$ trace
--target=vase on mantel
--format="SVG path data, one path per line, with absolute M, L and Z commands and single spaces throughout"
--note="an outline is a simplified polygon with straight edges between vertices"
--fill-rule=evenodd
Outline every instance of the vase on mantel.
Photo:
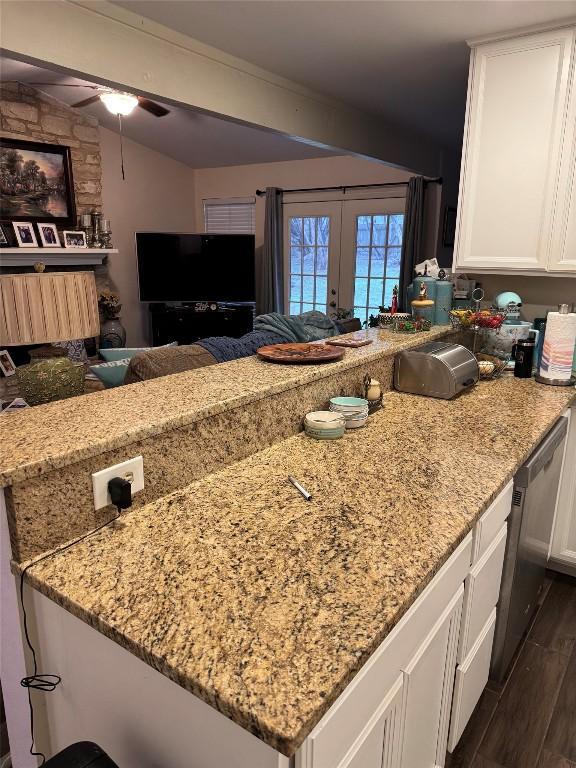
M 126 342 L 126 331 L 120 320 L 120 316 L 108 317 L 101 322 L 100 332 L 100 348 L 120 348 L 125 346 Z

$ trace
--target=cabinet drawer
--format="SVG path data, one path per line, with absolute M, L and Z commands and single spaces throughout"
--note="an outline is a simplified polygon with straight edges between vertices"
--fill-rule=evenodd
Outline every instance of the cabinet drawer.
M 457 592 L 462 589 L 462 583 L 470 569 L 472 536 L 468 535 L 393 629 L 309 735 L 298 752 L 296 763 L 297 768 L 332 768 L 347 765 L 346 760 L 352 760 L 351 750 L 362 738 L 366 725 L 374 716 L 397 683 L 401 670 L 409 664 Z
M 513 481 L 510 481 L 482 516 L 475 527 L 473 535 L 473 553 L 472 560 L 473 564 L 479 560 L 496 536 L 509 515 L 511 510 L 513 487 Z
M 496 537 L 482 556 L 472 568 L 465 582 L 465 591 L 462 626 L 458 656 L 458 662 L 462 663 L 476 641 L 477 637 L 493 609 L 498 602 L 505 549 L 507 532 L 507 525 L 505 522 Z
M 464 662 L 457 667 L 448 746 L 448 751 L 452 752 L 456 746 L 472 714 L 488 680 L 496 617 L 496 609 L 494 608 L 488 620 L 482 629 L 478 638 Z

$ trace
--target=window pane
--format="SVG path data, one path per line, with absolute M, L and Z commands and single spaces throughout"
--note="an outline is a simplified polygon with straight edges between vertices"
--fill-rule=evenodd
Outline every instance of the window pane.
M 290 303 L 290 314 L 299 314 L 300 312 L 300 303 Z
M 370 273 L 371 277 L 384 277 L 384 248 L 376 247 L 371 250 L 371 271 Z
M 316 217 L 304 217 L 304 245 L 315 245 L 315 223 Z
M 329 243 L 329 230 L 330 222 L 329 217 L 317 217 L 317 244 L 327 246 Z
M 369 307 L 367 311 L 368 318 L 370 315 L 377 316 L 379 313 L 379 307 Z
M 370 245 L 371 227 L 371 216 L 357 216 L 357 237 L 356 239 L 357 245 L 363 245 L 367 246 Z
M 368 272 L 370 256 L 370 248 L 357 248 L 356 257 L 356 276 L 367 276 Z
M 303 303 L 301 311 L 302 313 L 311 311 L 314 309 L 314 305 L 310 303 Z
M 327 302 L 327 277 L 316 277 L 316 302 L 321 302 L 325 306 Z
M 401 245 L 402 241 L 404 214 L 399 214 L 389 216 L 389 225 L 388 244 L 393 245 Z
M 357 278 L 355 281 L 354 306 L 367 306 L 368 280 L 365 278 Z
M 294 217 L 290 219 L 290 244 L 300 244 L 302 241 L 302 219 Z
M 373 244 L 378 245 L 384 245 L 386 242 L 386 230 L 387 216 L 383 215 L 376 215 L 372 218 L 374 219 L 372 240 Z
M 303 301 L 310 302 L 314 301 L 314 277 L 303 277 L 302 279 L 303 295 Z
M 291 273 L 301 273 L 302 269 L 302 248 L 295 247 L 291 246 L 291 263 L 290 267 Z
M 328 267 L 328 248 L 321 246 L 316 249 L 316 273 L 320 275 L 327 275 Z
M 290 282 L 290 301 L 301 301 L 301 277 L 298 275 L 291 275 Z
M 398 278 L 400 274 L 401 254 L 401 248 L 394 247 L 387 249 L 387 262 L 386 277 L 394 277 Z
M 303 274 L 314 274 L 314 263 L 315 249 L 311 247 L 304 247 L 303 270 Z
M 383 285 L 383 280 L 371 280 L 369 288 L 369 295 L 368 302 L 370 306 L 378 306 L 382 303 Z

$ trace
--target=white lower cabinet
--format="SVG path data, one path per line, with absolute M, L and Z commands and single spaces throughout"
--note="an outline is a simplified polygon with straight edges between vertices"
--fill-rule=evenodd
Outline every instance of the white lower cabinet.
M 402 768 L 432 768 L 437 765 L 444 765 L 447 741 L 447 730 L 450 713 L 451 697 L 464 587 L 460 587 L 412 660 L 403 671 L 405 676 L 406 700 L 402 756 Z
M 400 768 L 400 760 L 403 708 L 403 677 L 399 676 L 395 684 L 365 728 L 339 765 L 339 768 Z
M 488 680 L 496 620 L 496 609 L 494 608 L 479 635 L 475 643 L 462 663 L 457 666 L 448 747 L 449 751 L 453 751 L 457 744 L 472 714 Z

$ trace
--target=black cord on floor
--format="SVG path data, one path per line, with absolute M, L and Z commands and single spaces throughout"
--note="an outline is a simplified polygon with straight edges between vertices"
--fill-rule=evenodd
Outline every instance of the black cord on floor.
M 38 672 L 36 652 L 29 635 L 27 616 L 24 599 L 24 582 L 27 571 L 41 562 L 57 555 L 69 549 L 117 520 L 121 514 L 121 508 L 117 506 L 117 514 L 111 519 L 79 538 L 56 550 L 51 552 L 29 564 L 22 571 L 20 577 L 20 600 L 23 618 L 23 626 L 25 639 L 32 656 L 33 664 L 33 674 L 25 677 L 21 680 L 21 686 L 27 689 L 30 714 L 31 738 L 30 755 L 41 758 L 40 767 L 46 763 L 46 756 L 41 752 L 35 751 L 34 724 L 34 713 L 30 690 L 37 690 L 45 692 L 53 692 L 61 682 L 61 677 L 57 675 Z

